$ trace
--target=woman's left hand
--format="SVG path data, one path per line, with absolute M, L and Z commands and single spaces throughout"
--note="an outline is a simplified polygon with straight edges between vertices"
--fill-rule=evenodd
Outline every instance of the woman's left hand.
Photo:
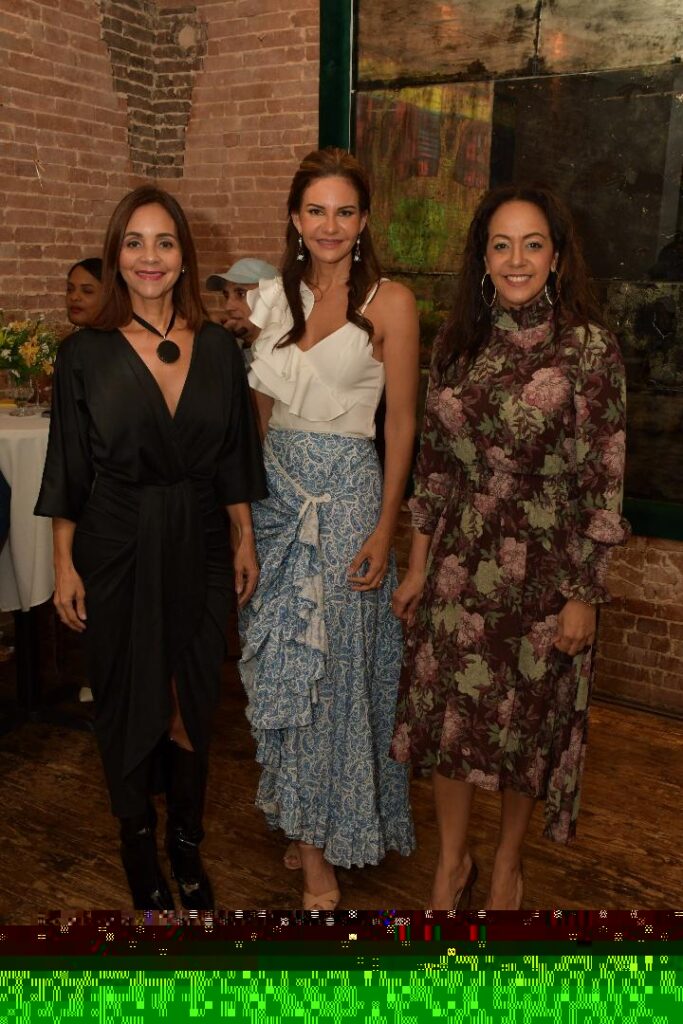
M 238 599 L 238 607 L 243 608 L 252 596 L 256 588 L 260 572 L 256 554 L 255 544 L 253 534 L 243 534 L 236 542 L 234 548 L 234 557 L 233 561 L 235 577 L 235 588 Z
M 568 600 L 558 615 L 558 630 L 553 642 L 556 648 L 572 657 L 593 643 L 595 638 L 596 624 L 596 607 L 577 600 Z
M 347 577 L 353 591 L 367 591 L 380 588 L 388 567 L 391 537 L 376 529 L 366 540 L 350 564 Z M 367 561 L 368 565 L 367 570 L 362 576 L 359 572 L 361 565 Z

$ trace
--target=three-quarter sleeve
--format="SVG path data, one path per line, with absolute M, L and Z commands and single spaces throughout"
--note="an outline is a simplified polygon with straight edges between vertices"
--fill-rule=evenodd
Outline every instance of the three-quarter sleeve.
M 433 534 L 453 485 L 452 439 L 437 412 L 444 387 L 435 363 L 440 345 L 435 341 L 420 439 L 419 452 L 414 473 L 414 492 L 408 503 L 411 514 L 412 526 L 421 533 Z
M 41 516 L 63 518 L 77 522 L 91 491 L 94 475 L 89 439 L 90 419 L 86 400 L 82 368 L 79 357 L 81 339 L 78 331 L 62 341 L 57 354 L 53 381 L 51 418 L 47 452 L 41 487 L 34 513 Z
M 608 565 L 615 546 L 625 543 L 630 533 L 629 524 L 621 515 L 625 453 L 626 388 L 624 367 L 616 339 L 608 332 L 593 326 L 582 341 L 574 397 L 576 425 L 575 435 L 577 487 L 577 509 L 576 530 L 569 543 L 569 553 L 572 565 L 571 576 L 559 587 L 565 597 L 595 604 L 610 601 L 605 582 Z
M 219 456 L 215 482 L 218 498 L 221 504 L 229 505 L 260 500 L 268 496 L 260 440 L 252 407 L 245 368 L 239 351 L 234 345 L 226 350 L 229 360 L 228 371 L 230 378 L 228 387 L 229 401 L 229 413 L 225 437 Z

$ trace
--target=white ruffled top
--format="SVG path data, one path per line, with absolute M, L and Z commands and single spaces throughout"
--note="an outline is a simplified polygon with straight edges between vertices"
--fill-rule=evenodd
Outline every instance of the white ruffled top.
M 252 348 L 253 360 L 249 369 L 249 383 L 252 388 L 275 399 L 269 425 L 271 429 L 296 430 L 369 438 L 375 435 L 375 414 L 385 383 L 384 366 L 373 357 L 367 333 L 349 321 L 304 352 L 294 343 L 278 349 L 277 343 L 291 328 L 293 321 L 280 276 L 259 282 L 259 287 L 247 292 L 247 300 L 252 311 L 251 321 L 262 330 Z M 314 304 L 313 292 L 302 282 L 301 292 L 305 318 L 309 316 Z M 361 311 L 365 309 L 375 292 L 373 288 Z

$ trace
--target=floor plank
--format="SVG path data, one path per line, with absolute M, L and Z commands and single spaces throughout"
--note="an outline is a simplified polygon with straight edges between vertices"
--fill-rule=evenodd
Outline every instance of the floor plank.
M 579 832 L 576 842 L 565 849 L 542 838 L 542 808 L 536 809 L 525 857 L 526 908 L 678 908 L 683 906 L 683 861 L 680 857 L 683 797 L 683 722 L 604 705 L 593 708 Z M 3 809 L 3 840 L 0 844 L 0 923 L 33 923 L 45 910 L 96 908 L 129 909 L 128 891 L 119 861 L 116 825 L 111 817 L 92 732 L 30 722 L 0 739 L 0 805 Z M 283 867 L 284 838 L 268 831 L 253 803 L 258 774 L 234 663 L 226 665 L 224 695 L 216 720 L 206 821 L 207 838 L 202 848 L 220 906 L 229 909 L 299 907 L 301 874 Z M 429 781 L 414 780 L 412 793 L 418 848 L 408 859 L 391 852 L 380 866 L 339 871 L 344 907 L 363 909 L 424 907 L 437 847 Z M 475 801 L 471 831 L 473 848 L 480 867 L 480 879 L 474 894 L 474 907 L 483 907 L 497 831 L 498 797 L 481 791 Z

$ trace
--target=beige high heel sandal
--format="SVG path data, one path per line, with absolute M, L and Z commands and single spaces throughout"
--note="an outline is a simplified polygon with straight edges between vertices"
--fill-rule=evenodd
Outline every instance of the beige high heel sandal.
M 455 895 L 452 909 L 456 911 L 460 909 L 469 909 L 472 897 L 472 892 L 478 876 L 478 868 L 475 862 L 473 861 L 465 883 L 461 890 Z
M 331 911 L 336 909 L 341 900 L 341 894 L 340 889 L 336 888 L 317 895 L 304 891 L 303 896 L 303 910 L 316 910 Z
M 478 868 L 476 862 L 473 860 L 467 877 L 464 884 L 460 890 L 456 891 L 454 895 L 451 909 L 453 911 L 469 909 L 471 905 L 472 895 L 473 889 L 478 877 Z M 429 906 L 424 909 L 432 910 Z

